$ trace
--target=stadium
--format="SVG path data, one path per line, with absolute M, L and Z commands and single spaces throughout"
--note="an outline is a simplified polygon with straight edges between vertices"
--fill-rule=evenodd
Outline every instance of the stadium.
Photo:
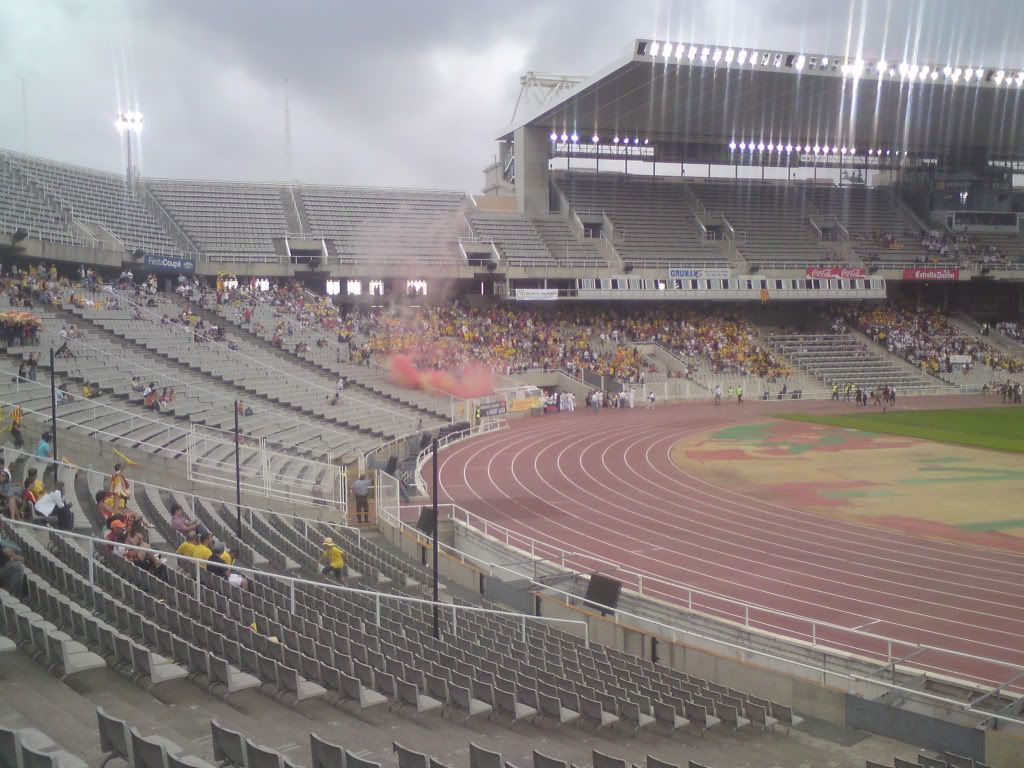
M 3 462 L 0 758 L 5 766 L 258 766 L 627 768 L 825 765 L 964 768 L 1024 766 L 1024 551 L 1021 388 L 1024 384 L 1023 71 L 944 61 L 890 62 L 819 52 L 747 49 L 663 38 L 638 40 L 591 77 L 524 75 L 532 99 L 502 133 L 481 192 L 145 177 L 131 158 L 143 115 L 119 114 L 127 171 L 119 175 L 0 148 L 0 257 L 3 263 Z

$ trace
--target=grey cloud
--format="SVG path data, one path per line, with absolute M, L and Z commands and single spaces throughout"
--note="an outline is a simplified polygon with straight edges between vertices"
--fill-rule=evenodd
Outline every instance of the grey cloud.
M 271 180 L 286 177 L 282 81 L 288 79 L 291 104 L 294 175 L 308 182 L 426 186 L 476 190 L 481 170 L 495 152 L 493 137 L 507 124 L 518 90 L 518 75 L 527 70 L 589 74 L 618 57 L 632 37 L 646 36 L 835 53 L 851 50 L 896 59 L 915 53 L 920 60 L 975 59 L 975 63 L 1024 67 L 1024 53 L 1016 44 L 1024 35 L 1024 15 L 1017 0 L 887 0 L 668 0 L 644 6 L 624 1 L 504 2 L 329 2 L 265 0 L 143 0 L 36 0 L 0 8 L 0 91 L 8 105 L 20 105 L 22 77 L 29 86 L 29 148 L 34 153 L 113 170 L 120 168 L 117 141 L 111 123 L 119 94 L 135 93 L 146 116 L 143 172 L 149 175 Z M 0 110 L 0 145 L 17 149 L 23 145 L 20 109 Z M 848 35 L 851 18 L 857 31 Z

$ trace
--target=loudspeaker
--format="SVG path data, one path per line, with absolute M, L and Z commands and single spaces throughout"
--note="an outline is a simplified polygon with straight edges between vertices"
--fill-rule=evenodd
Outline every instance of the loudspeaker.
M 142 261 L 145 256 L 145 251 L 141 248 L 136 248 L 132 253 L 132 257 L 133 261 Z
M 320 267 L 321 263 L 321 259 L 318 257 L 314 257 L 309 260 L 308 265 L 309 270 L 316 270 Z
M 489 261 L 487 264 L 487 269 L 490 273 L 491 272 L 495 271 L 497 267 L 497 263 L 494 261 Z
M 12 243 L 17 243 L 27 238 L 28 234 L 24 228 L 18 227 L 14 232 L 12 236 Z
M 425 506 L 421 508 L 420 515 L 416 526 L 418 530 L 429 536 L 433 536 L 436 526 L 437 521 L 432 506 Z
M 628 263 L 624 263 L 624 271 L 627 275 L 633 271 L 634 267 L 633 263 L 626 262 Z
M 388 460 L 386 465 L 385 472 L 390 475 L 394 476 L 396 472 L 398 464 L 398 456 L 391 456 Z
M 749 274 L 754 274 L 758 273 L 760 269 L 760 265 L 756 263 L 749 264 Z
M 622 582 L 594 572 L 590 577 L 585 598 L 589 603 L 594 603 L 605 607 L 609 610 L 601 609 L 602 616 L 615 611 L 622 588 Z

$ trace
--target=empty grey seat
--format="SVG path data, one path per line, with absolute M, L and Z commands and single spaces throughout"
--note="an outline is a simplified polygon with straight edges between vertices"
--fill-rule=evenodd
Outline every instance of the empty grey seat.
M 344 750 L 342 747 L 323 740 L 318 737 L 314 734 L 310 732 L 310 744 L 312 765 L 311 768 L 341 768 L 344 764 Z
M 778 722 L 777 718 L 767 714 L 767 709 L 763 706 L 748 702 L 746 705 L 746 711 L 750 719 L 753 726 L 762 728 L 763 731 L 773 727 Z
M 518 701 L 515 694 L 510 692 L 499 689 L 494 689 L 494 708 L 495 712 L 509 716 L 514 723 L 522 719 L 535 717 L 537 713 L 536 708 L 529 706 Z
M 397 695 L 397 700 L 400 706 L 409 706 L 415 708 L 417 715 L 426 712 L 441 708 L 442 704 L 440 701 L 429 696 L 421 695 L 415 684 L 396 678 L 395 683 Z
M 566 761 L 558 760 L 545 755 L 535 750 L 533 752 L 533 764 L 534 768 L 569 768 L 569 767 Z
M 215 768 L 213 765 L 202 759 L 194 756 L 186 755 L 168 755 L 168 768 Z
M 573 722 L 579 718 L 579 713 L 562 706 L 558 698 L 544 694 L 538 693 L 538 699 L 540 706 L 540 715 L 555 720 L 557 726 L 567 723 Z
M 342 701 L 351 701 L 355 702 L 359 710 L 367 709 L 387 703 L 388 699 L 375 691 L 363 686 L 358 679 L 343 673 L 339 673 L 341 687 Z
M 619 699 L 618 703 L 619 715 L 623 722 L 633 725 L 633 734 L 637 733 L 640 729 L 648 727 L 655 723 L 655 718 L 642 711 L 638 703 Z
M 648 755 L 646 759 L 646 768 L 679 768 L 679 766 L 657 759 L 650 755 Z
M 685 718 L 679 715 L 674 706 L 665 702 L 657 701 L 653 701 L 653 711 L 656 723 L 667 727 L 671 732 L 682 728 L 688 725 L 689 721 Z
M 245 739 L 239 732 L 224 728 L 215 720 L 210 721 L 214 760 L 221 764 L 229 764 L 238 768 L 246 768 Z
M 179 754 L 183 751 L 180 746 L 159 736 L 142 737 L 134 727 L 130 729 L 132 757 L 131 768 L 166 768 L 168 754 Z
M 469 745 L 470 753 L 470 768 L 503 768 L 503 759 L 501 753 L 493 752 L 481 747 L 471 741 Z
M 604 711 L 599 701 L 581 695 L 579 696 L 580 706 L 580 715 L 581 719 L 591 722 L 599 729 L 606 726 L 611 726 L 619 722 L 620 719 L 618 715 Z
M 466 712 L 466 719 L 479 715 L 491 713 L 492 709 L 491 705 L 471 696 L 469 689 L 453 684 L 448 687 L 453 706 Z
M 225 696 L 253 688 L 259 687 L 260 683 L 259 679 L 252 675 L 237 670 L 230 666 L 226 660 L 210 655 L 208 664 L 209 674 L 209 685 L 211 690 L 223 685 Z
M 593 768 L 630 768 L 630 764 L 623 759 L 609 756 L 595 750 L 592 750 L 592 764 Z
M 245 750 L 246 768 L 282 768 L 282 757 L 279 752 L 270 748 L 258 745 L 247 738 L 244 743 Z
M 380 764 L 365 760 L 356 756 L 347 750 L 345 750 L 344 757 L 344 764 L 345 768 L 380 768 Z
M 399 768 L 429 768 L 427 756 L 423 754 L 407 749 L 397 742 L 393 742 L 393 753 L 398 754 L 398 764 Z
M 119 758 L 131 762 L 132 755 L 130 738 L 127 724 L 123 721 L 108 715 L 102 707 L 97 707 L 97 718 L 100 743 L 100 749 L 106 756 L 101 768 L 112 759 Z
M 794 713 L 791 707 L 779 704 L 773 702 L 771 706 L 773 716 L 777 718 L 779 724 L 787 726 L 787 735 L 791 727 L 798 726 L 804 721 L 804 718 L 799 716 Z

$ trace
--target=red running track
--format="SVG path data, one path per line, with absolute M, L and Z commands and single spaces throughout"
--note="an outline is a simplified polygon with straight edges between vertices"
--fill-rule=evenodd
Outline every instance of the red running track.
M 558 559 L 571 552 L 567 564 L 579 571 L 601 570 L 635 591 L 641 574 L 644 594 L 713 614 L 762 629 L 878 658 L 888 658 L 888 642 L 862 633 L 893 639 L 892 654 L 898 658 L 913 653 L 917 643 L 943 650 L 918 651 L 908 663 L 920 669 L 954 675 L 994 685 L 1008 682 L 1024 669 L 1024 555 L 922 538 L 879 528 L 828 519 L 713 485 L 681 470 L 671 461 L 670 450 L 680 439 L 718 427 L 758 420 L 786 405 L 808 411 L 844 408 L 833 403 L 751 404 L 695 404 L 646 410 L 565 413 L 513 421 L 510 429 L 455 444 L 441 453 L 439 496 L 509 530 L 516 546 L 528 550 L 533 539 L 537 556 Z M 835 628 L 811 627 L 814 622 L 828 622 Z M 928 407 L 949 406 L 933 398 Z

